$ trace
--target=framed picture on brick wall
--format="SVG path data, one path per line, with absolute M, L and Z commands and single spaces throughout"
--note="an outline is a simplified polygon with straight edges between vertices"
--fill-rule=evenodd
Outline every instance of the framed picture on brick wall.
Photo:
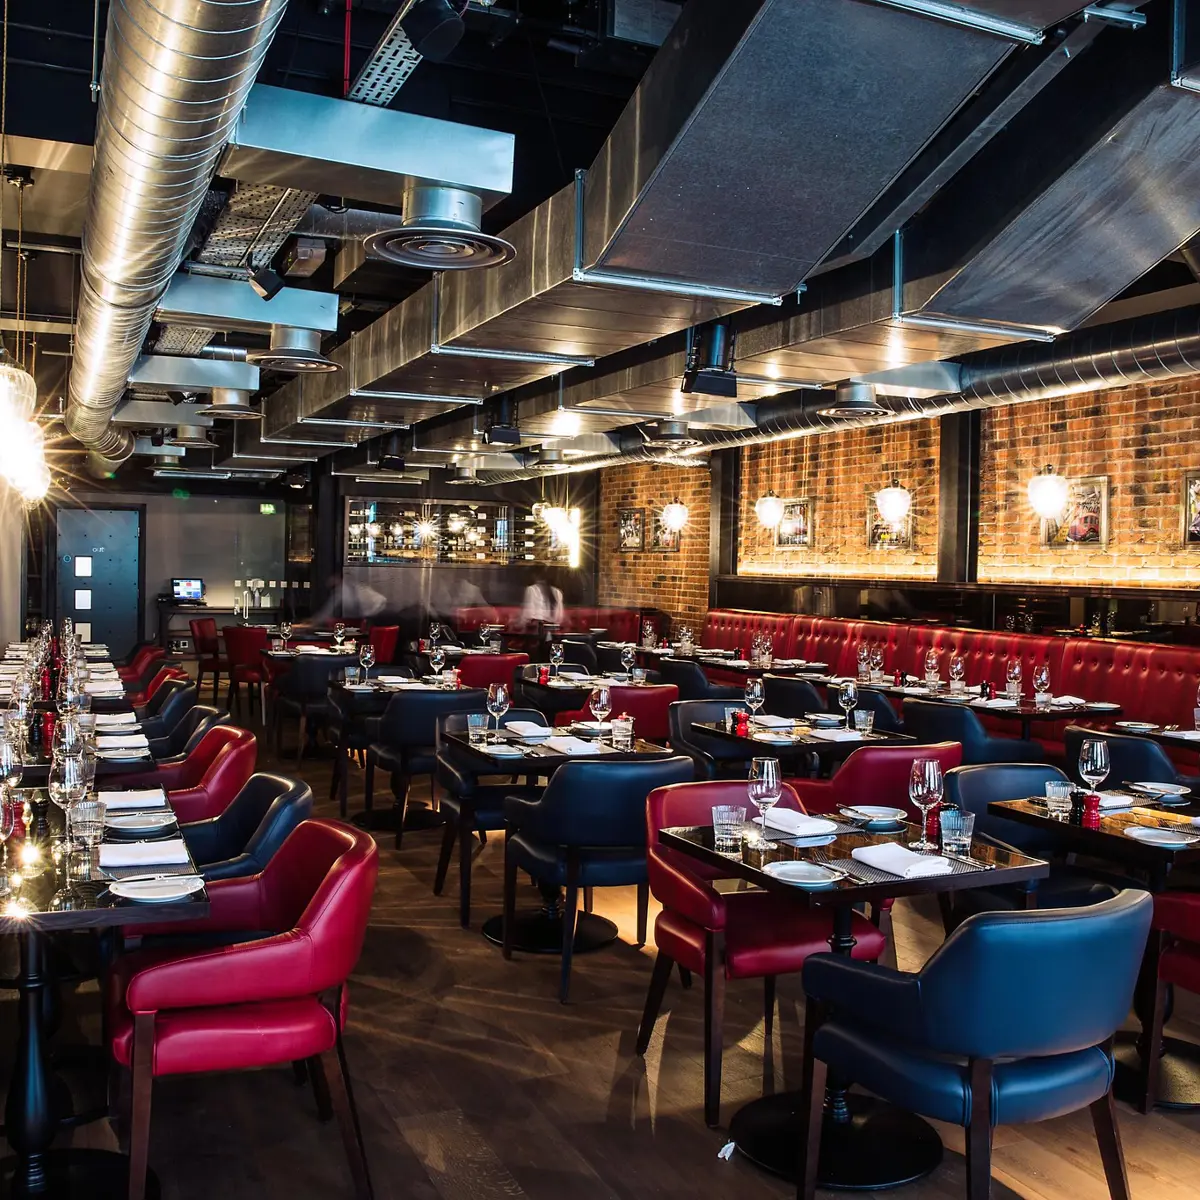
M 618 510 L 618 549 L 622 551 L 643 551 L 645 547 L 645 508 L 623 508 Z
M 913 522 L 911 510 L 901 523 L 893 524 L 882 520 L 873 497 L 868 500 L 866 524 L 867 532 L 867 549 L 872 550 L 911 550 L 913 546 Z
M 653 517 L 649 551 L 659 553 L 675 553 L 681 550 L 681 532 L 668 529 L 662 522 L 660 514 L 655 513 Z
M 1182 501 L 1182 542 L 1185 549 L 1200 550 L 1200 471 L 1192 471 L 1184 474 Z
M 813 501 L 807 497 L 785 500 L 783 504 L 783 515 L 775 530 L 775 547 L 782 549 L 803 549 L 813 546 Z
M 1109 483 L 1107 476 L 1091 476 L 1068 480 L 1068 500 L 1060 519 L 1041 519 L 1040 544 L 1048 548 L 1067 548 L 1075 546 L 1102 548 L 1107 546 L 1109 535 Z

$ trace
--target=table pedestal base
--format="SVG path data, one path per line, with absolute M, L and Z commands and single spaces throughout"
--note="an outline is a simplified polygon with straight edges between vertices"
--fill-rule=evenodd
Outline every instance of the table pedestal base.
M 374 833 L 383 832 L 395 833 L 396 821 L 393 808 L 389 806 L 360 811 L 349 819 L 358 828 Z M 419 805 L 409 805 L 405 814 L 404 832 L 416 832 L 439 828 L 445 824 L 445 819 L 440 811 Z
M 1171 1037 L 1164 1037 L 1156 1090 L 1155 1107 L 1183 1110 L 1200 1108 L 1200 1045 Z M 1116 1067 L 1114 1091 L 1118 1098 L 1137 1107 L 1141 1103 L 1143 1084 L 1143 1068 L 1136 1035 L 1119 1035 L 1113 1051 Z
M 44 1170 L 43 1186 L 33 1189 L 13 1176 L 19 1161 L 10 1157 L 0 1162 L 0 1195 L 6 1200 L 126 1200 L 128 1193 L 128 1157 L 114 1152 L 92 1149 L 49 1150 L 40 1159 Z M 161 1193 L 159 1182 L 153 1171 L 148 1171 L 146 1183 L 146 1200 L 159 1200 Z
M 537 954 L 561 954 L 563 933 L 561 915 L 541 909 L 516 914 L 512 932 L 512 949 L 517 952 Z M 577 918 L 573 952 L 575 955 L 596 951 L 617 940 L 618 930 L 614 923 L 592 913 L 579 912 Z M 503 945 L 503 918 L 499 915 L 486 920 L 482 927 L 483 937 L 497 945 Z
M 826 1112 L 823 1128 L 817 1178 L 819 1188 L 850 1190 L 877 1190 L 901 1186 L 927 1175 L 941 1163 L 944 1148 L 937 1132 L 924 1119 L 865 1094 L 849 1093 L 845 1097 L 849 1120 L 835 1123 Z M 730 1137 L 739 1152 L 762 1169 L 794 1183 L 797 1177 L 799 1148 L 803 1145 L 802 1095 L 797 1091 L 760 1098 L 740 1109 L 730 1121 Z

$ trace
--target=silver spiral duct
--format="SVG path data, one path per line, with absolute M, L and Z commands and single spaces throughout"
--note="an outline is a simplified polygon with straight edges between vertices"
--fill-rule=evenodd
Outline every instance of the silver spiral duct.
M 285 7 L 287 0 L 113 0 L 109 13 L 92 174 L 83 236 L 82 281 L 65 426 L 89 451 L 89 469 L 110 472 L 133 452 L 133 436 L 110 423 L 159 301 L 181 261 L 197 212 Z

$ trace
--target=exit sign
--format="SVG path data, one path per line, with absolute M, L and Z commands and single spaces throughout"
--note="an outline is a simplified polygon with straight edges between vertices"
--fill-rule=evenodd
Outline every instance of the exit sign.
M 275 503 L 265 502 L 260 503 L 260 515 L 276 515 L 277 510 Z

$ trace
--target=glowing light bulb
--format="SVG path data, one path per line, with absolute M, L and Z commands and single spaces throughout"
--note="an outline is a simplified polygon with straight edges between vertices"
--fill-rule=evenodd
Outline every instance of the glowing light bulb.
M 418 539 L 423 542 L 436 540 L 436 527 L 432 521 L 428 520 L 422 520 L 417 523 L 415 528 Z
M 908 489 L 900 485 L 898 479 L 894 479 L 891 485 L 877 492 L 874 498 L 877 509 L 882 520 L 893 527 L 901 525 L 907 517 L 911 509 L 912 497 Z
M 679 533 L 686 525 L 689 518 L 689 509 L 677 498 L 664 507 L 660 515 L 660 519 L 664 528 L 670 532 Z
M 772 489 L 756 502 L 755 509 L 756 515 L 759 521 L 764 527 L 771 528 L 777 527 L 783 518 L 784 506 L 782 499 L 777 496 Z
M 1039 517 L 1050 520 L 1058 519 L 1063 513 L 1069 500 L 1069 488 L 1068 481 L 1054 472 L 1048 464 L 1044 471 L 1034 476 L 1028 483 L 1028 497 L 1032 507 Z

